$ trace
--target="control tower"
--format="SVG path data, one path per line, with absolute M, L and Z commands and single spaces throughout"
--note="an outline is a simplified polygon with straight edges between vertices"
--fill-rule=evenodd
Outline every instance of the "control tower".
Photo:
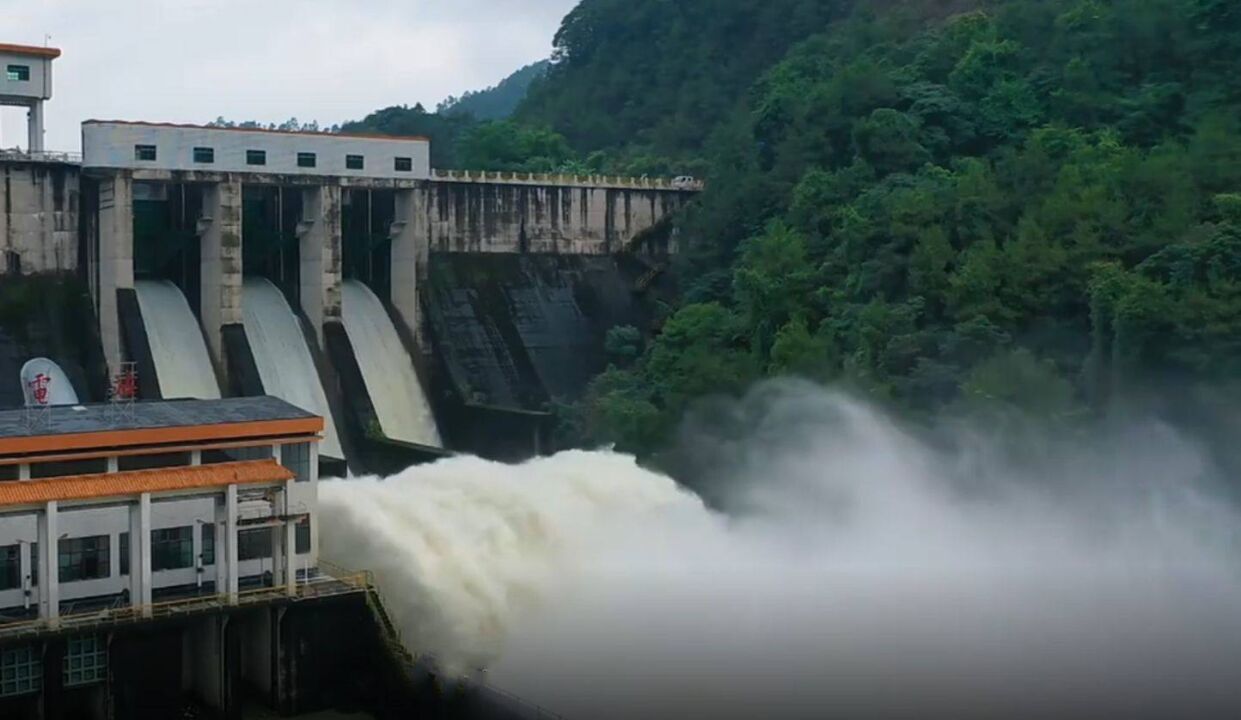
M 28 141 L 25 149 L 30 153 L 41 153 L 44 148 L 43 102 L 52 97 L 52 61 L 61 55 L 60 49 L 9 44 L 0 44 L 0 105 L 21 106 L 28 108 Z M 0 139 L 0 147 L 6 142 Z

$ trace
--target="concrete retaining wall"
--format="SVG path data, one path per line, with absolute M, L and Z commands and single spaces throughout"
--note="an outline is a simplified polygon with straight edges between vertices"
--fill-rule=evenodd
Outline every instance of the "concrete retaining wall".
M 80 184 L 80 166 L 68 163 L 12 160 L 2 160 L 0 164 L 0 274 L 8 272 L 33 273 L 71 271 L 77 268 L 78 249 Z
M 422 233 L 431 252 L 480 253 L 535 253 L 604 255 L 624 250 L 639 235 L 682 206 L 691 194 L 681 191 L 653 189 L 622 189 L 602 187 L 533 186 L 525 184 L 449 182 L 440 181 L 425 185 L 419 206 Z

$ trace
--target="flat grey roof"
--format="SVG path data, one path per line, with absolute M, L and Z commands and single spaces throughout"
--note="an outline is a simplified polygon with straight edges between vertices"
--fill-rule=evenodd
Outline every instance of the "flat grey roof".
M 43 411 L 35 411 L 39 419 L 32 424 L 26 409 L 0 410 L 0 438 L 62 435 L 123 430 L 136 430 L 313 418 L 318 417 L 276 397 L 262 396 L 213 400 L 191 400 L 135 401 L 130 408 L 118 408 L 106 403 L 75 406 L 55 406 Z

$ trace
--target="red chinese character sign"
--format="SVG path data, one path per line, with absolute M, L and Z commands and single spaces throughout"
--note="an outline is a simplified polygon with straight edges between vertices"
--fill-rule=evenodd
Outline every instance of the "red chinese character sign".
M 119 401 L 131 401 L 137 398 L 138 391 L 136 371 L 131 364 L 127 363 L 122 365 L 122 370 L 116 374 L 113 380 L 113 399 Z
M 63 370 L 54 362 L 46 358 L 33 358 L 24 364 L 20 373 L 25 402 L 28 407 L 40 408 L 51 406 L 74 405 L 78 404 L 77 395 Z
M 132 362 L 121 363 L 117 371 L 112 378 L 110 390 L 110 402 L 108 406 L 108 419 L 111 425 L 127 424 L 133 422 L 134 402 L 138 395 L 138 388 L 136 364 Z
M 48 405 L 49 395 L 49 385 L 52 378 L 40 372 L 29 384 L 29 393 L 34 405 L 44 406 Z

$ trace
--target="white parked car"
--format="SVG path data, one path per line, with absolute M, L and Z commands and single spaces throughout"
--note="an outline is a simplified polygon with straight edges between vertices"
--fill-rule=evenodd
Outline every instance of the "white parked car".
M 697 187 L 698 183 L 694 177 L 690 176 L 678 176 L 672 180 L 672 187 L 675 189 L 693 189 Z

